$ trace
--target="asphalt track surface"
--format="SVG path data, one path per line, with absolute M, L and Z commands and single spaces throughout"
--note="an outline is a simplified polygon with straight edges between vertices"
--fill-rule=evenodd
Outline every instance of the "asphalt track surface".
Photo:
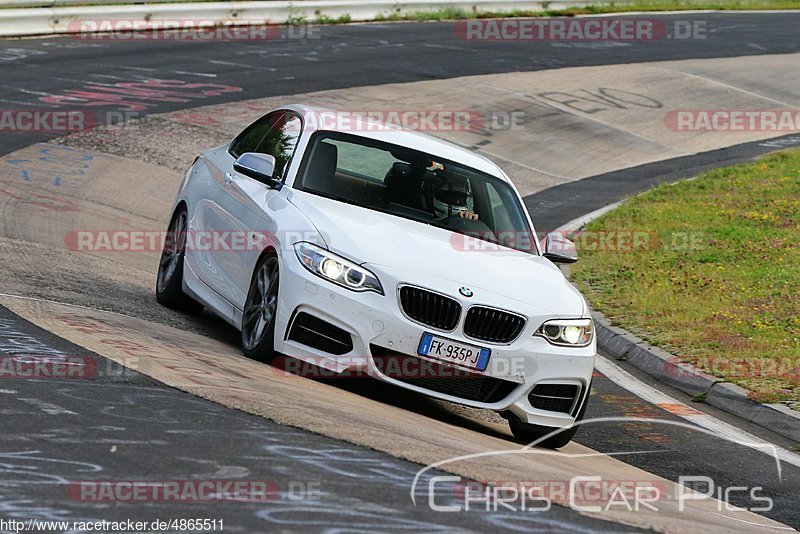
M 551 530 L 620 531 L 619 525 L 584 517 L 557 506 L 549 514 L 488 513 L 479 509 L 468 513 L 444 514 L 430 510 L 427 506 L 412 507 L 409 498 L 410 482 L 421 467 L 374 451 L 268 421 L 180 392 L 88 352 L 0 310 L 1 342 L 7 348 L 10 341 L 29 345 L 34 342 L 19 335 L 21 331 L 36 338 L 40 353 L 49 351 L 90 356 L 101 362 L 95 380 L 6 380 L 1 391 L 4 430 L 0 443 L 0 517 L 79 521 L 150 521 L 173 518 L 208 518 L 224 522 L 224 532 L 305 531 L 340 529 L 347 531 L 485 531 L 506 526 L 524 530 Z M 185 480 L 266 480 L 270 492 L 262 502 L 176 503 L 165 502 L 100 504 L 80 501 L 69 494 L 67 481 Z M 442 506 L 459 502 L 453 486 L 443 485 L 436 502 Z M 50 413 L 41 411 L 44 406 L 30 399 L 48 399 Z
M 273 423 L 195 398 L 109 364 L 112 371 L 90 381 L 8 381 L 0 384 L 5 431 L 0 438 L 0 516 L 23 518 L 153 518 L 173 515 L 174 507 L 156 503 L 102 507 L 67 499 L 62 482 L 77 479 L 218 478 L 243 476 L 277 481 L 282 491 L 277 500 L 264 506 L 240 503 L 181 509 L 179 515 L 226 518 L 226 530 L 243 532 L 332 528 L 435 530 L 439 528 L 482 530 L 490 528 L 617 530 L 621 527 L 556 508 L 546 514 L 436 514 L 424 506 L 413 507 L 408 497 L 409 482 L 419 467 L 379 453 Z M 707 20 L 710 38 L 703 40 L 637 42 L 629 46 L 561 47 L 548 43 L 468 43 L 454 39 L 451 24 L 441 23 L 321 27 L 319 39 L 208 43 L 84 41 L 67 38 L 8 40 L 0 44 L 0 100 L 4 109 L 53 108 L 40 99 L 62 96 L 93 82 L 100 84 L 154 77 L 200 83 L 209 81 L 238 87 L 242 90 L 184 102 L 150 102 L 140 113 L 162 112 L 211 103 L 318 90 L 492 73 L 676 59 L 722 57 L 795 52 L 800 48 L 797 32 L 800 14 L 705 14 L 664 18 Z M 710 476 L 721 487 L 761 485 L 776 507 L 765 515 L 798 528 L 800 523 L 795 497 L 800 489 L 800 470 L 786 464 L 780 480 L 769 456 L 683 429 L 637 428 L 621 424 L 581 431 L 576 441 L 602 452 L 652 451 L 622 460 L 672 481 L 681 475 Z M 775 148 L 762 142 L 741 147 L 663 162 L 559 186 L 525 199 L 539 228 L 551 228 L 661 180 L 676 179 L 706 167 L 746 159 Z M 631 415 L 678 420 L 675 416 L 628 393 L 599 375 L 587 417 Z M 1 352 L 30 352 L 36 344 L 72 355 L 81 350 L 2 310 Z M 356 393 L 413 410 L 416 397 L 374 385 L 357 385 Z M 0 155 L 48 138 L 47 134 L 2 134 Z M 292 498 L 288 482 L 319 483 L 322 497 Z M 51 399 L 70 413 L 54 414 L 22 399 Z M 125 463 L 115 461 L 112 443 L 126 443 Z M 749 431 L 784 444 L 783 440 L 738 422 Z M 120 103 L 99 103 L 98 111 L 117 111 Z M 225 341 L 236 342 L 234 333 L 221 329 Z M 747 499 L 734 499 L 734 504 L 748 505 Z
M 49 108 L 40 98 L 66 95 L 91 83 L 99 85 L 135 80 L 147 76 L 198 83 L 213 82 L 238 87 L 241 91 L 211 96 L 199 102 L 151 102 L 140 113 L 163 112 L 202 104 L 330 89 L 449 78 L 472 75 L 684 59 L 791 53 L 800 51 L 796 26 L 798 14 L 743 14 L 678 15 L 660 17 L 668 28 L 676 21 L 696 21 L 704 24 L 705 39 L 657 39 L 648 41 L 583 43 L 577 42 L 482 42 L 457 39 L 451 23 L 369 24 L 319 27 L 305 39 L 293 39 L 287 34 L 270 41 L 144 41 L 59 38 L 7 40 L 0 42 L 0 104 L 5 109 Z M 16 134 L 3 137 L 0 155 L 42 140 L 45 136 Z M 121 106 L 97 101 L 98 110 L 118 110 Z M 65 99 L 60 107 L 70 109 L 70 102 Z

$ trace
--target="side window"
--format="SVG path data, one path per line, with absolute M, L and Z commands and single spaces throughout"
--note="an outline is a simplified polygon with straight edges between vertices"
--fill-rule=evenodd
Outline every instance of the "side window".
M 384 186 L 384 180 L 387 174 L 392 168 L 393 164 L 401 161 L 394 157 L 388 151 L 333 139 L 327 139 L 322 142 L 337 146 L 337 168 L 345 173 L 359 177 Z
M 291 112 L 285 112 L 269 116 L 270 127 L 254 151 L 261 153 L 272 155 L 276 161 L 275 171 L 272 177 L 279 180 L 283 178 L 288 163 L 292 157 L 300 135 L 302 131 L 302 121 L 299 116 Z
M 277 116 L 282 116 L 284 112 L 277 112 L 265 116 L 259 119 L 246 128 L 232 143 L 229 152 L 235 158 L 247 152 L 256 152 L 259 145 L 270 129 L 271 125 L 271 121 L 275 120 Z

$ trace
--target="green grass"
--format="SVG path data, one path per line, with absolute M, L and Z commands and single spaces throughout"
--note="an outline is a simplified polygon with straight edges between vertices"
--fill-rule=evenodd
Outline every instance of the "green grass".
M 776 154 L 753 163 L 715 170 L 695 179 L 659 187 L 630 199 L 625 204 L 587 226 L 576 238 L 581 258 L 570 274 L 592 305 L 623 327 L 712 374 L 750 389 L 752 398 L 764 402 L 784 401 L 797 407 L 800 402 L 800 150 Z M 598 246 L 600 236 L 610 237 L 610 232 L 630 237 L 626 240 L 607 239 L 604 246 Z
M 330 17 L 323 14 L 318 14 L 315 23 L 320 24 L 344 24 L 352 22 L 351 16 L 349 14 L 345 14 L 338 17 Z
M 375 17 L 374 21 L 400 21 L 404 20 L 417 21 L 429 21 L 456 20 L 474 18 L 478 15 L 478 11 L 474 10 L 469 11 L 459 8 L 453 8 L 449 7 L 444 9 L 407 12 L 397 11 L 388 16 L 380 16 Z

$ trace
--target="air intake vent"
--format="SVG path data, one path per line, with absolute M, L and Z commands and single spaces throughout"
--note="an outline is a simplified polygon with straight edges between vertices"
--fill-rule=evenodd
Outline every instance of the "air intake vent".
M 526 321 L 524 317 L 497 309 L 479 306 L 473 306 L 467 313 L 464 325 L 464 331 L 465 335 L 475 339 L 497 343 L 510 343 L 519 336 L 523 329 Z
M 353 350 L 352 336 L 344 330 L 323 320 L 304 312 L 299 312 L 292 323 L 288 338 L 289 339 L 327 353 L 338 355 L 345 354 Z
M 576 399 L 580 394 L 581 390 L 580 386 L 569 384 L 540 384 L 535 387 L 529 395 L 529 401 L 534 408 L 548 411 L 565 413 L 570 414 L 574 406 L 577 406 Z
M 454 329 L 458 322 L 462 306 L 454 299 L 424 289 L 408 286 L 402 286 L 399 292 L 402 309 L 409 318 L 420 323 L 442 330 L 449 331 Z

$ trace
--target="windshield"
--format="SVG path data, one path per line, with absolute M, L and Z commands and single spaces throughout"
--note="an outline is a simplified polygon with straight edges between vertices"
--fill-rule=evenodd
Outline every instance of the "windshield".
M 315 135 L 295 187 L 301 190 L 415 221 L 435 226 L 519 250 L 536 253 L 531 231 L 519 200 L 510 186 L 502 180 L 468 167 L 422 152 L 375 140 L 338 132 L 322 132 Z

